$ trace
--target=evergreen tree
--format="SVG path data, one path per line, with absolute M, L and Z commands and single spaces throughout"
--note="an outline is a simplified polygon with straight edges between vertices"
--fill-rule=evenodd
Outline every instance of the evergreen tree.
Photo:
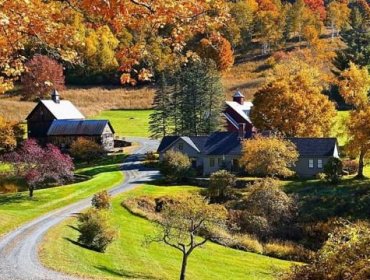
M 339 70 L 342 71 L 348 68 L 350 61 L 358 65 L 368 67 L 370 70 L 370 23 L 368 18 L 365 12 L 361 8 L 361 6 L 356 6 L 351 10 L 350 21 L 350 27 L 341 33 L 342 40 L 346 43 L 347 47 L 343 50 L 337 51 L 337 55 L 333 62 L 334 66 Z M 336 75 L 340 72 L 335 71 Z
M 151 115 L 150 128 L 153 137 L 157 138 L 163 136 L 171 134 L 182 135 L 205 135 L 221 129 L 224 125 L 222 114 L 224 103 L 224 96 L 220 76 L 213 61 L 192 61 L 174 73 L 171 78 L 163 74 L 159 80 L 159 84 L 155 99 L 155 112 Z
M 172 89 L 173 85 L 169 84 L 167 79 L 168 73 L 162 72 L 158 80 L 157 85 L 158 83 L 158 88 L 155 94 L 154 103 L 154 107 L 155 111 L 150 115 L 150 123 L 149 121 L 151 136 L 153 138 L 158 138 L 163 137 L 167 135 L 172 131 L 170 121 L 171 123 L 171 99 Z

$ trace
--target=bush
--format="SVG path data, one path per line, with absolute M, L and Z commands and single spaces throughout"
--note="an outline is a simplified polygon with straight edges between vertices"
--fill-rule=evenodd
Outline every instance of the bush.
M 100 157 L 104 155 L 105 153 L 104 149 L 98 144 L 95 142 L 82 137 L 80 137 L 72 143 L 70 150 L 71 155 L 77 160 L 81 161 L 85 161 L 89 162 Z
M 56 61 L 46 56 L 42 55 L 35 55 L 32 59 L 25 64 L 26 70 L 25 74 L 21 77 L 21 81 L 23 88 L 23 95 L 24 99 L 28 100 L 32 100 L 38 98 L 43 98 L 48 97 L 53 89 L 62 90 L 65 88 L 64 83 L 63 67 Z
M 92 199 L 92 206 L 97 209 L 109 209 L 111 205 L 110 200 L 110 196 L 107 191 L 104 190 L 94 195 Z
M 0 193 L 14 193 L 18 192 L 18 186 L 14 184 L 9 183 L 5 183 L 1 185 L 0 186 Z
M 269 242 L 264 245 L 264 254 L 273 257 L 278 258 L 295 261 L 308 261 L 309 259 L 312 254 L 312 252 L 306 249 L 302 246 L 291 242 L 283 241 L 285 242 L 277 241 L 271 241 L 273 242 Z
M 315 177 L 317 178 L 315 179 L 322 180 L 320 181 L 326 180 L 326 174 L 324 173 L 317 173 Z
M 348 175 L 353 175 L 357 174 L 359 166 L 358 163 L 358 161 L 354 160 L 345 160 L 342 162 L 343 166 L 343 171 Z
M 316 254 L 308 265 L 293 267 L 291 273 L 285 277 L 285 279 L 294 280 L 317 279 L 324 280 L 347 279 L 359 280 L 366 279 L 370 279 L 370 270 L 368 257 L 370 254 L 370 226 L 368 223 L 360 222 L 353 224 L 349 222 L 342 222 L 342 226 L 334 230 L 330 235 L 328 240 L 320 251 Z
M 337 184 L 339 182 L 342 175 L 343 167 L 341 160 L 337 158 L 333 157 L 331 157 L 324 167 L 324 172 L 326 176 L 326 180 L 329 182 L 333 184 Z
M 211 199 L 223 199 L 229 196 L 233 187 L 235 186 L 236 178 L 234 175 L 229 172 L 225 170 L 221 170 L 214 173 L 210 176 L 209 186 L 207 191 L 208 195 Z
M 78 229 L 80 233 L 78 240 L 78 242 L 90 249 L 100 252 L 104 252 L 109 244 L 115 240 L 117 233 L 109 224 L 108 216 L 106 211 L 101 211 L 95 209 L 91 209 L 86 212 L 81 214 L 78 218 Z
M 189 157 L 185 155 L 180 152 L 169 150 L 164 155 L 160 165 L 160 171 L 165 177 L 168 182 L 172 182 L 177 183 L 182 181 L 186 177 L 190 174 L 191 167 L 191 163 Z
M 279 181 L 267 177 L 266 179 L 258 180 L 250 187 L 249 192 L 243 201 L 243 208 L 244 210 L 239 223 L 241 229 L 251 234 L 254 234 L 263 240 L 265 240 L 269 237 L 279 237 L 281 236 L 285 238 L 295 233 L 295 218 L 297 214 L 297 208 L 295 200 L 289 196 L 279 188 Z

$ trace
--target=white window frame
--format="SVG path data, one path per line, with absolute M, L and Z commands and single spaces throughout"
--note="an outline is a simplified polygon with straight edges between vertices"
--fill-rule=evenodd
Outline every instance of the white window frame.
M 313 169 L 314 167 L 314 159 L 309 159 L 308 162 L 308 167 L 309 169 Z
M 317 162 L 317 167 L 320 169 L 324 168 L 323 167 L 323 160 L 322 159 L 318 159 Z

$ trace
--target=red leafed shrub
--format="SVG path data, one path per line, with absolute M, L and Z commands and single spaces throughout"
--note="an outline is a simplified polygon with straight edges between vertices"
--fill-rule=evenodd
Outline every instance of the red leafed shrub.
M 38 98 L 44 98 L 48 96 L 53 89 L 62 90 L 65 88 L 65 80 L 63 72 L 63 67 L 55 60 L 43 55 L 35 55 L 32 59 L 25 64 L 26 71 L 22 77 L 21 81 L 23 88 L 23 95 L 24 99 L 28 100 L 32 100 Z
M 53 182 L 60 184 L 68 181 L 73 178 L 73 174 L 74 166 L 70 156 L 64 154 L 56 147 L 50 144 L 43 148 L 37 144 L 35 140 L 31 139 L 23 142 L 20 148 L 13 152 L 4 155 L 2 159 L 5 162 L 12 163 L 18 176 L 24 178 L 28 185 L 31 198 L 33 195 L 33 190 L 44 183 Z

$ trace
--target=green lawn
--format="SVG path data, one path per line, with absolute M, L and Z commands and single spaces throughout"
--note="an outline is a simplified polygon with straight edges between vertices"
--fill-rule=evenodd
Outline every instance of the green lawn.
M 101 162 L 96 163 L 94 167 L 81 166 L 76 172 L 82 175 L 94 176 L 90 180 L 65 186 L 36 190 L 33 199 L 28 198 L 28 192 L 21 192 L 13 194 L 0 195 L 0 236 L 8 232 L 24 223 L 29 221 L 48 212 L 62 207 L 78 201 L 104 189 L 108 189 L 120 183 L 123 179 L 123 174 L 119 169 L 119 164 L 123 159 L 123 155 L 113 158 L 111 157 Z
M 147 185 L 118 196 L 113 199 L 112 221 L 119 231 L 119 238 L 107 248 L 106 253 L 98 253 L 81 247 L 72 243 L 78 238 L 78 232 L 73 228 L 76 224 L 75 219 L 70 219 L 49 231 L 40 250 L 40 257 L 43 263 L 48 267 L 91 279 L 177 279 L 181 263 L 181 255 L 177 250 L 162 244 L 154 243 L 149 246 L 143 244 L 146 235 L 152 234 L 156 226 L 148 220 L 132 215 L 119 204 L 127 197 L 144 195 L 153 196 L 182 194 L 188 191 L 198 191 L 193 187 L 163 187 Z M 277 273 L 288 268 L 291 264 L 290 262 L 276 259 L 265 256 L 227 248 L 213 243 L 208 243 L 202 248 L 195 250 L 189 259 L 187 275 L 188 279 L 234 279 L 241 279 L 245 280 L 252 279 L 274 279 Z
M 153 110 L 110 110 L 108 111 L 102 111 L 99 115 L 94 117 L 94 119 L 107 119 L 110 121 L 116 132 L 116 135 L 121 136 L 134 136 L 147 137 L 150 135 L 149 130 L 149 117 Z
M 356 180 L 347 176 L 337 185 L 331 185 L 318 180 L 298 181 L 286 182 L 284 186 L 285 191 L 297 195 L 299 206 L 300 217 L 305 221 L 324 221 L 330 218 L 342 218 L 355 220 L 360 219 L 369 219 L 370 213 L 370 179 L 360 180 Z

